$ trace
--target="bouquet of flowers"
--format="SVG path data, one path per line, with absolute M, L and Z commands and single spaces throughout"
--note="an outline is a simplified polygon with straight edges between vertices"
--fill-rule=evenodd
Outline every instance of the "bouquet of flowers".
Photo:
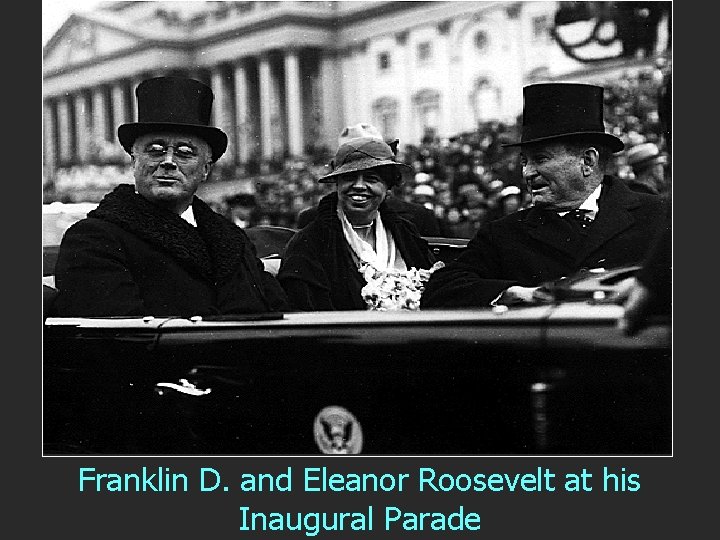
M 370 310 L 418 310 L 420 306 L 420 298 L 425 285 L 433 272 L 445 266 L 443 262 L 439 260 L 429 269 L 418 269 L 413 267 L 405 271 L 395 270 L 380 271 L 369 264 L 363 263 L 360 269 L 367 283 L 361 291 L 363 298 Z

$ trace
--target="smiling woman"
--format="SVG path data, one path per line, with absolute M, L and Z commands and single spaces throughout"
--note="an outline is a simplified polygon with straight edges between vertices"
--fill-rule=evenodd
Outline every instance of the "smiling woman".
M 348 139 L 340 145 L 333 161 L 335 170 L 321 178 L 319 182 L 336 182 L 336 191 L 321 199 L 315 220 L 298 232 L 288 245 L 277 277 L 288 295 L 292 308 L 299 311 L 324 310 L 417 309 L 420 303 L 415 299 L 436 262 L 434 255 L 413 224 L 402 217 L 385 203 L 388 190 L 402 181 L 401 171 L 409 166 L 396 162 L 392 148 L 378 137 L 365 136 Z M 389 301 L 378 301 L 380 292 L 390 287 L 392 295 L 381 295 Z M 372 282 L 383 285 L 370 292 L 364 288 Z

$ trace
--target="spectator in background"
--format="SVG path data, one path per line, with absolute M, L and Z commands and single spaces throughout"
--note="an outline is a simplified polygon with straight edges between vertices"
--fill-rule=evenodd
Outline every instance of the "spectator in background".
M 670 192 L 670 186 L 666 177 L 667 155 L 661 152 L 656 144 L 652 143 L 643 143 L 630 148 L 626 153 L 626 159 L 633 172 L 633 178 L 628 179 L 627 183 L 630 188 L 635 191 L 659 195 L 664 195 Z
M 499 192 L 496 206 L 492 215 L 491 219 L 499 219 L 509 215 L 523 208 L 525 204 L 523 193 L 519 187 L 512 185 L 504 188 Z
M 209 87 L 190 78 L 160 77 L 142 81 L 137 88 L 138 122 L 121 125 L 118 129 L 119 142 L 131 158 L 136 185 L 122 184 L 106 195 L 95 210 L 67 230 L 61 243 L 56 268 L 56 284 L 59 290 L 55 305 L 58 315 L 94 317 L 123 316 L 183 316 L 254 313 L 286 310 L 288 306 L 284 292 L 257 257 L 255 247 L 245 233 L 196 197 L 195 193 L 227 146 L 227 135 L 219 129 L 209 125 L 213 95 Z
M 613 267 L 637 263 L 646 253 L 663 213 L 661 197 L 631 192 L 622 181 L 606 174 L 611 155 L 624 149 L 623 141 L 606 131 L 603 120 L 603 87 L 583 84 L 552 83 L 531 85 L 524 88 L 523 122 L 521 140 L 508 146 L 519 146 L 525 180 L 532 197 L 533 207 L 484 224 L 458 258 L 431 276 L 422 297 L 422 308 L 504 305 L 537 301 L 541 284 L 575 273 L 582 268 Z
M 227 210 L 227 217 L 237 226 L 243 228 L 249 228 L 257 225 L 260 217 L 260 212 L 255 195 L 248 193 L 241 193 L 226 198 L 225 202 Z

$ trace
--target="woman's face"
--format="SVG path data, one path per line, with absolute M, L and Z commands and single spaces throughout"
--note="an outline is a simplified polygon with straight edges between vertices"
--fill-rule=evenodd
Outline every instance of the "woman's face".
M 388 186 L 386 182 L 378 171 L 371 169 L 341 175 L 337 182 L 338 200 L 349 222 L 353 225 L 357 226 L 369 224 L 376 218 L 379 206 L 387 197 Z

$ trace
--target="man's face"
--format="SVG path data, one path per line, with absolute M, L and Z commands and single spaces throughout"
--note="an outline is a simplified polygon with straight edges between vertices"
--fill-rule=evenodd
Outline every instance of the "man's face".
M 364 225 L 373 221 L 377 214 L 379 206 L 386 199 L 388 186 L 378 172 L 369 169 L 352 173 L 341 175 L 337 182 L 338 200 L 349 222 L 353 225 Z
M 563 144 L 551 141 L 546 143 L 540 142 L 521 147 L 520 156 L 523 176 L 531 194 L 533 204 L 539 207 L 559 211 L 577 208 L 588 197 L 595 187 L 590 184 L 589 179 L 583 175 L 583 167 L 584 163 L 582 153 L 571 151 Z
M 143 135 L 137 138 L 133 146 L 132 161 L 137 192 L 150 201 L 180 213 L 186 209 L 201 182 L 205 180 L 211 166 L 210 147 L 205 141 L 194 135 L 171 132 L 159 132 Z

